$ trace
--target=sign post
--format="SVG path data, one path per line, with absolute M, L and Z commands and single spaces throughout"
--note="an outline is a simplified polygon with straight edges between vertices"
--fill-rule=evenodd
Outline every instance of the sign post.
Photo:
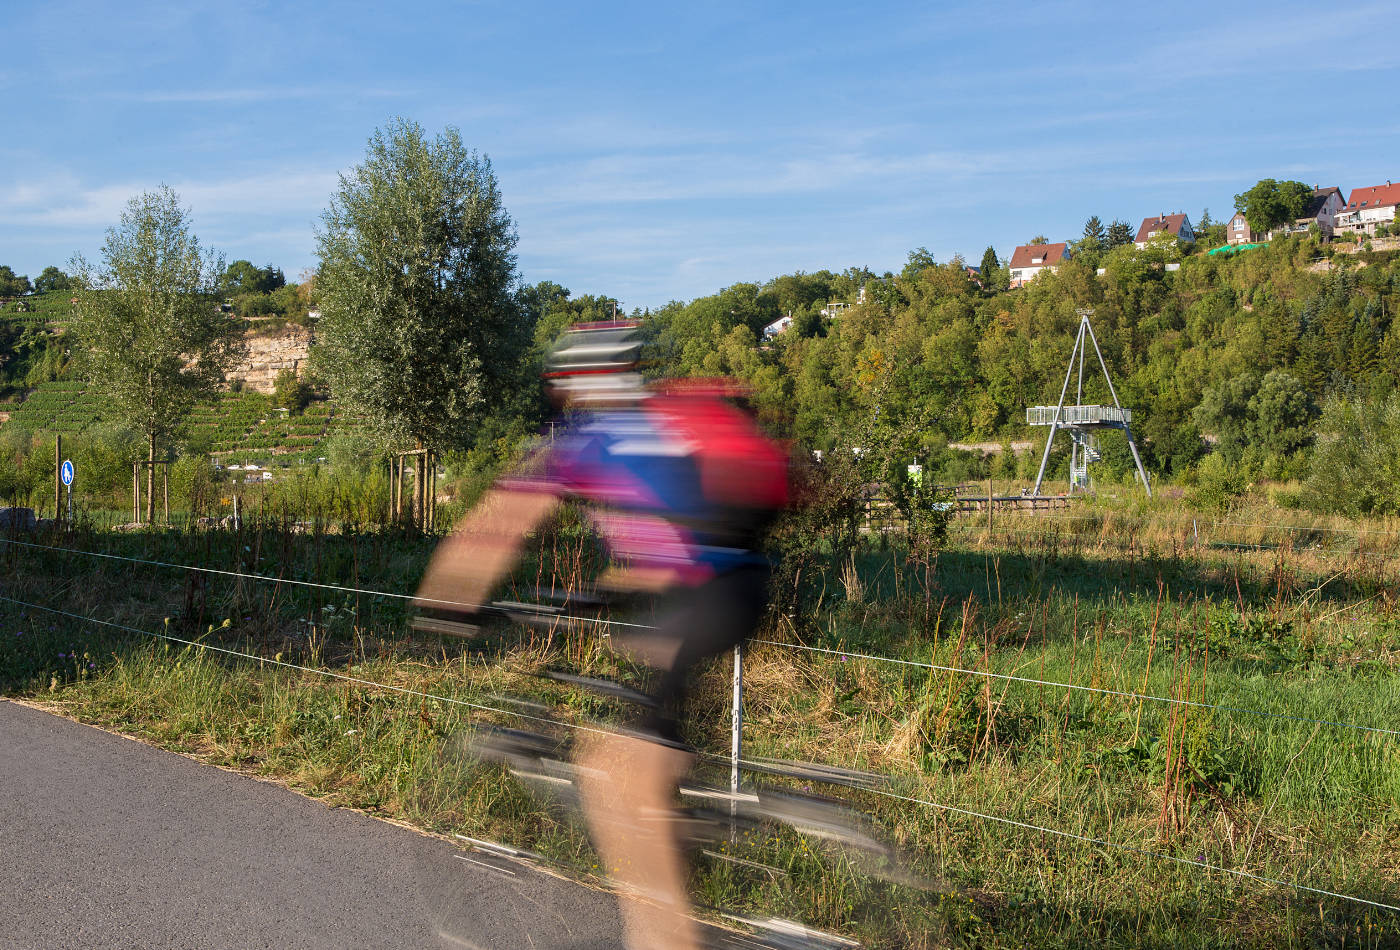
M 69 460 L 65 459 L 61 464 L 60 473 L 61 480 L 66 487 L 67 495 L 67 514 L 66 521 L 70 526 L 72 521 L 72 486 L 75 475 L 75 469 L 73 463 Z

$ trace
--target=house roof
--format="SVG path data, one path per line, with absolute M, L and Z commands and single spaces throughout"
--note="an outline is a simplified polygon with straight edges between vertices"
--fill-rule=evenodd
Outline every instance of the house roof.
M 1400 183 L 1393 184 L 1388 181 L 1386 185 L 1357 188 L 1352 191 L 1346 206 L 1346 210 L 1351 211 L 1359 210 L 1363 208 L 1370 208 L 1400 204 Z
M 1068 257 L 1067 243 L 1061 242 L 1052 244 L 1016 246 L 1008 268 L 1015 269 L 1030 267 L 1053 266 L 1060 264 Z M 1040 258 L 1039 264 L 1034 262 L 1036 258 Z
M 1182 213 L 1168 215 L 1161 215 L 1144 219 L 1135 238 L 1135 243 L 1144 243 L 1148 241 L 1151 234 L 1165 232 L 1179 238 L 1183 227 L 1187 224 L 1187 215 Z
M 1302 213 L 1297 220 L 1315 219 L 1322 210 L 1329 196 L 1334 193 L 1338 195 L 1339 200 L 1343 200 L 1340 189 L 1336 187 L 1329 187 L 1325 188 L 1315 187 Z

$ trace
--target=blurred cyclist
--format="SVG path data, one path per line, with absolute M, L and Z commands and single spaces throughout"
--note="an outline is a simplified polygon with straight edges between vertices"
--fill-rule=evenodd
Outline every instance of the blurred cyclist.
M 615 563 L 598 582 L 603 588 L 656 595 L 656 619 L 650 631 L 613 637 L 613 643 L 657 672 L 649 707 L 629 734 L 587 735 L 578 752 L 581 790 L 590 830 L 609 871 L 634 893 L 622 899 L 624 926 L 632 950 L 701 950 L 685 886 L 685 863 L 674 817 L 677 786 L 694 759 L 676 729 L 691 672 L 698 662 L 730 649 L 752 634 L 766 605 L 769 565 L 757 549 L 762 529 L 787 500 L 787 460 L 783 451 L 763 435 L 748 415 L 722 398 L 721 386 L 683 382 L 658 389 L 646 388 L 634 371 L 640 347 L 633 322 L 582 324 L 567 332 L 552 353 L 546 374 L 554 401 L 571 411 L 562 435 L 527 461 L 517 474 L 498 483 L 435 553 L 418 594 L 423 607 L 438 601 L 480 604 L 517 562 L 525 536 L 567 499 L 584 502 Z

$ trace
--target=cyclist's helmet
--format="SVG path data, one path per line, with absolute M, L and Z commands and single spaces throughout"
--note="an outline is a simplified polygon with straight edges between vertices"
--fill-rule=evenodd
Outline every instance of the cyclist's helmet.
M 605 322 L 576 324 L 562 335 L 547 357 L 544 376 L 562 395 L 575 402 L 627 398 L 640 391 L 641 379 L 634 371 L 639 359 L 642 342 L 635 337 L 639 324 L 635 321 L 609 321 Z

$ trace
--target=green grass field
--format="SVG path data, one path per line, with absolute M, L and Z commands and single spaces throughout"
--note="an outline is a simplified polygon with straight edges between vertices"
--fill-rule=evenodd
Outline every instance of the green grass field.
M 1355 526 L 1264 508 L 1208 519 L 1164 501 L 1144 509 L 1076 508 L 1067 515 L 956 522 L 933 567 L 931 589 L 898 552 L 873 544 L 818 576 L 819 607 L 799 617 L 775 617 L 746 661 L 746 754 L 819 761 L 892 775 L 891 796 L 857 792 L 857 800 L 939 886 L 932 892 L 873 882 L 819 842 L 784 833 L 742 842 L 740 857 L 780 869 L 781 875 L 702 858 L 693 883 L 704 901 L 796 918 L 856 936 L 870 947 L 1172 946 L 1400 946 L 1400 914 L 1363 902 L 1400 906 L 1400 734 L 1396 599 L 1400 538 L 1390 525 Z M 403 694 L 159 641 L 0 601 L 0 680 L 8 691 L 222 765 L 277 779 L 315 796 L 416 823 L 531 848 L 580 878 L 601 875 L 578 825 L 493 768 L 445 769 L 441 751 L 468 718 L 521 723 L 457 706 L 454 699 L 496 706 L 503 692 L 544 701 L 579 721 L 615 714 L 607 704 L 531 677 L 542 664 L 636 682 L 641 675 L 588 626 L 547 638 L 516 628 L 468 645 L 407 637 L 404 602 L 389 598 L 212 576 L 1 545 L 7 580 L 1 596 L 436 696 Z M 403 593 L 412 591 L 432 543 L 390 535 L 300 535 L 253 527 L 238 534 L 79 535 L 67 541 L 88 550 Z M 543 537 L 516 584 L 569 583 L 588 560 L 586 539 L 569 527 Z M 692 741 L 719 755 L 727 749 L 728 667 L 719 663 L 698 684 Z

